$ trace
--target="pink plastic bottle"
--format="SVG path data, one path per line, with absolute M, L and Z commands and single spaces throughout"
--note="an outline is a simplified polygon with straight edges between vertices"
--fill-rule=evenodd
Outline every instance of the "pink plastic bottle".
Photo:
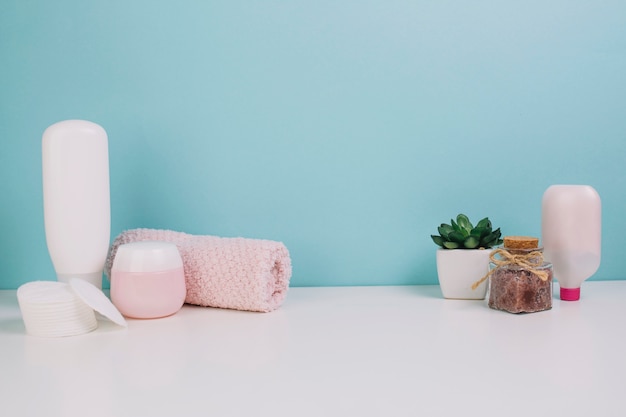
M 186 289 L 182 259 L 175 245 L 167 242 L 145 241 L 125 244 L 118 247 L 111 270 L 111 300 L 123 315 L 132 318 L 156 318 L 168 316 L 177 312 L 184 303 L 186 295 Z
M 587 185 L 552 185 L 544 192 L 542 203 L 542 238 L 546 260 L 553 264 L 555 278 L 560 284 L 560 299 L 567 301 L 575 301 L 580 299 L 580 289 L 582 282 L 593 275 L 597 270 L 600 264 L 601 254 L 601 200 L 595 189 Z

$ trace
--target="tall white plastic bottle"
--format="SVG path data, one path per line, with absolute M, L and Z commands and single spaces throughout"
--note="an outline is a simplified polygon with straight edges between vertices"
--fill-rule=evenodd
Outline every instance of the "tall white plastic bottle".
M 580 288 L 582 283 L 596 272 L 599 267 L 601 258 L 601 201 L 599 195 L 593 187 L 586 185 L 552 185 L 544 193 L 542 201 L 542 241 L 546 260 L 553 264 L 554 275 L 560 286 L 560 299 L 567 301 L 577 301 L 580 297 Z
M 73 278 L 80 278 L 102 288 L 102 275 L 110 241 L 110 198 L 108 140 L 105 130 L 99 125 L 88 121 L 78 120 L 67 120 L 53 124 L 43 132 L 42 145 L 43 191 L 45 232 L 48 249 L 59 281 L 66 282 Z

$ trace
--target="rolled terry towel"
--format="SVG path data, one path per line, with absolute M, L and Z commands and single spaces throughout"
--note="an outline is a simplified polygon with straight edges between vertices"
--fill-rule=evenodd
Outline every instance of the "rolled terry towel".
M 250 311 L 269 312 L 278 308 L 286 297 L 292 270 L 289 252 L 283 243 L 269 240 L 238 238 L 226 238 L 202 235 L 194 235 L 167 230 L 145 229 L 133 229 L 121 233 L 112 243 L 105 265 L 105 274 L 109 277 L 117 249 L 120 245 L 139 241 L 164 241 L 176 244 L 183 261 L 187 292 L 185 302 L 196 305 Z

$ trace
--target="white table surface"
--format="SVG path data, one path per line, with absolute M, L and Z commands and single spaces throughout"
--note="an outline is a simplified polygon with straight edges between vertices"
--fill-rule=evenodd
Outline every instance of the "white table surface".
M 443 300 L 438 286 L 291 288 L 283 306 L 273 313 L 254 313 L 186 306 L 174 316 L 153 320 L 130 320 L 127 330 L 101 319 L 99 328 L 90 334 L 66 338 L 46 339 L 26 335 L 14 291 L 0 291 L 0 416 L 109 416 L 458 416 L 626 416 L 626 281 L 584 282 L 580 302 L 564 302 L 555 297 L 552 310 L 520 316 L 489 309 L 485 301 Z

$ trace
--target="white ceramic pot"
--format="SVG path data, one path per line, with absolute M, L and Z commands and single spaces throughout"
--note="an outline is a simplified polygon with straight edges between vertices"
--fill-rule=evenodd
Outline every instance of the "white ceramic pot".
M 490 249 L 438 249 L 436 257 L 438 277 L 440 285 L 444 298 L 453 299 L 475 299 L 480 300 L 486 298 L 488 279 L 481 283 L 476 289 L 472 290 L 472 285 L 483 277 L 489 270 L 489 261 Z

